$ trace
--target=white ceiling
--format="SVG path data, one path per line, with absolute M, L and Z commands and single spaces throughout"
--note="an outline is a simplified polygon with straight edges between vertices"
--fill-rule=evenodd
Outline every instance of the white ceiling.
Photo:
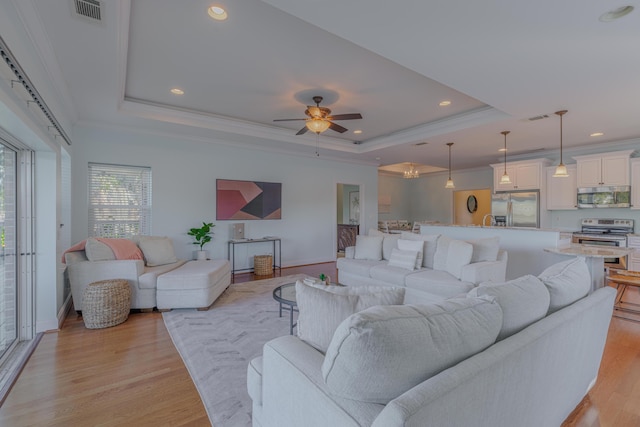
M 470 1 L 360 0 L 301 1 L 297 0 L 220 0 L 230 16 L 226 22 L 213 21 L 206 13 L 211 0 L 102 0 L 104 22 L 97 24 L 75 17 L 69 0 L 11 0 L 23 13 L 25 25 L 47 36 L 35 41 L 55 54 L 47 57 L 49 72 L 70 95 L 68 108 L 78 122 L 141 127 L 229 143 L 313 155 L 317 141 L 315 134 L 295 135 L 304 122 L 272 122 L 276 119 L 302 118 L 314 95 L 324 96 L 323 104 L 337 114 L 360 112 L 364 119 L 337 122 L 350 130 L 342 135 L 329 130 L 319 137 L 320 156 L 385 164 L 408 162 L 447 168 L 448 156 L 446 142 L 453 141 L 453 169 L 488 165 L 501 159 L 502 130 L 509 130 L 509 156 L 533 152 L 556 156 L 559 143 L 559 120 L 554 111 L 568 109 L 564 119 L 564 148 L 640 138 L 640 57 L 637 44 L 640 39 L 640 0 L 614 3 L 592 0 L 516 2 L 505 0 Z M 597 19 L 602 13 L 625 4 L 636 6 L 636 11 L 614 22 L 604 23 Z M 180 97 L 168 92 L 175 86 L 186 92 Z M 547 114 L 547 118 L 530 122 L 529 117 Z M 439 107 L 441 100 L 451 100 L 451 106 Z M 600 138 L 589 137 L 595 131 L 606 133 Z

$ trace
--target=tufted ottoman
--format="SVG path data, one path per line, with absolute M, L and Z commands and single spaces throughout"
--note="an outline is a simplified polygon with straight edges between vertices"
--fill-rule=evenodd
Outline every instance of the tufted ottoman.
M 178 268 L 158 276 L 156 292 L 158 310 L 164 311 L 176 308 L 195 308 L 206 311 L 230 284 L 230 266 L 228 260 L 199 260 L 190 261 Z

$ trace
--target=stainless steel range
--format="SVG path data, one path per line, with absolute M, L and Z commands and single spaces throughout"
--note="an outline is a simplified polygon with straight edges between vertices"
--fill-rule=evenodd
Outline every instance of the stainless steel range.
M 573 233 L 572 242 L 580 244 L 599 246 L 627 247 L 627 234 L 634 233 L 634 220 L 630 219 L 582 219 L 581 224 L 581 231 Z M 622 257 L 605 258 L 605 267 L 623 270 L 627 270 L 627 256 Z

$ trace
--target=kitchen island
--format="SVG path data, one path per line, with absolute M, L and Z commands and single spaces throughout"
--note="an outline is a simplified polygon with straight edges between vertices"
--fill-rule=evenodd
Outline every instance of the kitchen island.
M 497 236 L 500 240 L 500 248 L 508 252 L 506 279 L 510 280 L 527 274 L 538 275 L 546 268 L 555 263 L 565 260 L 565 254 L 554 253 L 543 250 L 547 248 L 560 248 L 570 246 L 572 230 L 546 229 L 519 227 L 503 227 L 489 226 L 485 227 L 470 225 L 422 225 L 420 230 L 421 234 L 439 234 L 461 240 L 477 239 Z
M 561 255 L 565 255 L 584 258 L 590 271 L 592 280 L 590 293 L 606 285 L 605 276 L 604 258 L 610 258 L 623 257 L 633 252 L 633 248 L 606 247 L 600 246 L 594 246 L 577 244 L 573 244 L 568 247 L 559 248 L 557 247 L 550 247 L 543 249 L 547 252 Z

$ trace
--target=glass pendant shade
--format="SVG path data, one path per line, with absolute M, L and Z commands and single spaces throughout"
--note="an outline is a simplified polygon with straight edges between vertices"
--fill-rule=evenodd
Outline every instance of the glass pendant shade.
M 453 180 L 450 178 L 449 178 L 446 183 L 445 188 L 448 189 L 454 189 L 455 187 Z
M 567 110 L 561 110 L 554 113 L 560 117 L 560 162 L 555 171 L 553 177 L 568 177 L 569 175 L 566 167 L 563 163 L 562 157 L 563 153 L 563 138 L 562 119 L 563 115 L 567 113 Z
M 509 176 L 505 169 L 505 171 L 501 178 L 500 183 L 503 184 L 511 184 L 511 181 Z
M 553 175 L 553 177 L 568 177 L 569 175 L 566 166 L 562 163 L 560 163 L 556 168 L 555 172 Z
M 331 124 L 329 121 L 319 118 L 312 118 L 314 119 L 307 120 L 306 123 L 306 127 L 313 132 L 317 133 L 321 133 L 325 131 L 329 128 Z

